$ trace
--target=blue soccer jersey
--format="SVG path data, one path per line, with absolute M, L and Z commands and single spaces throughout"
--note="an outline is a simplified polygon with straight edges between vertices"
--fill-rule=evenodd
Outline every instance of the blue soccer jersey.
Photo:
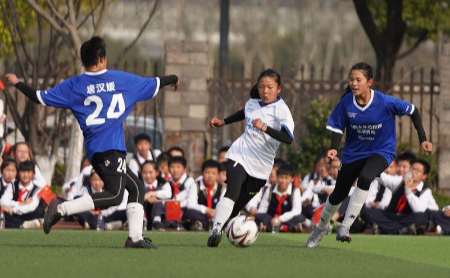
M 151 99 L 156 95 L 159 89 L 159 78 L 145 78 L 125 72 L 108 70 L 103 70 L 98 72 L 88 72 L 68 79 L 53 88 L 43 91 L 37 91 L 37 95 L 41 104 L 59 108 L 70 109 L 76 118 L 83 132 L 85 139 L 85 147 L 87 155 L 90 161 L 95 153 L 104 152 L 110 150 L 126 151 L 124 133 L 123 123 L 131 111 L 135 102 Z
M 386 160 L 389 166 L 396 153 L 396 130 L 395 115 L 402 116 L 408 114 L 412 114 L 415 108 L 412 104 L 377 91 L 371 90 L 371 98 L 367 105 L 363 107 L 357 104 L 354 94 L 349 93 L 343 98 L 334 109 L 327 122 L 327 129 L 342 134 L 346 129 L 346 137 L 342 160 L 343 165 L 360 159 L 366 158 L 374 154 L 382 155 Z

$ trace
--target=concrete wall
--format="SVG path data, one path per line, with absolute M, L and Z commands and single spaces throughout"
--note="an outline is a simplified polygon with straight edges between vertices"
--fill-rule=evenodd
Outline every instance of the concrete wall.
M 180 83 L 179 89 L 175 92 L 169 88 L 165 90 L 164 105 L 164 149 L 168 149 L 173 146 L 181 146 L 185 151 L 191 173 L 195 177 L 200 174 L 202 164 L 207 150 L 205 149 L 207 138 L 209 103 L 209 96 L 207 88 L 207 80 L 210 76 L 212 71 L 210 64 L 209 44 L 207 42 L 180 40 L 168 40 L 165 45 L 165 68 L 166 74 L 175 74 L 179 77 Z

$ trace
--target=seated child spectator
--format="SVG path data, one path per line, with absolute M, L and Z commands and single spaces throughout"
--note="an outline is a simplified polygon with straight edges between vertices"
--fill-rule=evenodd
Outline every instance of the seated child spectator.
M 440 229 L 440 233 L 444 235 L 450 235 L 450 204 L 442 209 L 442 211 L 432 211 L 428 210 L 427 213 L 429 215 L 429 219 L 434 222 L 437 228 L 436 230 L 439 231 Z
M 32 161 L 34 164 L 34 159 L 32 151 L 30 145 L 26 142 L 19 142 L 14 145 L 11 150 L 11 157 L 16 160 L 16 163 L 19 164 L 22 162 L 27 161 Z M 34 166 L 35 164 L 33 183 L 39 187 L 43 187 L 48 184 L 47 183 L 44 177 L 43 177 L 39 168 L 35 163 Z
M 425 229 L 428 219 L 424 212 L 427 210 L 438 210 L 438 206 L 432 195 L 431 189 L 424 183 L 428 176 L 430 169 L 430 165 L 425 161 L 420 159 L 413 163 L 410 176 L 406 175 L 401 183 L 384 173 L 381 174 L 379 179 L 386 187 L 392 191 L 392 198 L 386 210 L 372 210 L 368 211 L 367 215 L 370 222 L 374 223 L 374 232 L 382 231 L 389 234 L 416 234 L 416 227 Z
M 313 173 L 306 176 L 305 177 L 302 182 L 302 187 L 305 188 L 302 195 L 302 210 L 304 215 L 309 219 L 311 219 L 314 210 L 318 207 L 323 203 L 325 203 L 329 195 L 334 189 L 335 180 L 330 176 L 328 171 L 329 163 L 327 163 L 327 159 L 326 155 L 321 155 L 316 158 L 314 163 L 315 167 Z
M 183 224 L 186 230 L 207 230 L 214 219 L 215 213 L 215 208 L 220 198 L 224 195 L 225 191 L 222 185 L 217 182 L 219 173 L 220 164 L 215 160 L 206 160 L 202 166 L 202 179 L 198 180 L 196 185 L 192 187 L 189 193 L 187 207 L 186 211 L 183 214 Z
M 158 179 L 162 180 L 159 182 L 168 181 L 172 178 L 171 177 L 169 172 L 169 168 L 168 164 L 171 157 L 169 153 L 165 152 L 164 152 L 160 154 L 157 159 L 157 163 L 159 172 Z
M 18 179 L 11 185 L 7 187 L 1 199 L 1 206 L 5 213 L 5 227 L 10 228 L 22 228 L 26 229 L 33 228 L 40 228 L 40 223 L 39 219 L 44 217 L 45 209 L 47 205 L 38 195 L 42 188 L 33 182 L 35 166 L 33 162 L 29 161 L 22 161 L 18 167 Z
M 0 186 L 0 200 L 3 195 L 6 189 L 13 184 L 16 178 L 17 174 L 17 165 L 15 160 L 10 158 L 3 160 L 2 164 L 1 165 L 1 174 L 2 176 Z
M 143 133 L 138 135 L 134 138 L 135 144 L 135 152 L 133 158 L 130 160 L 129 165 L 131 171 L 141 178 L 140 173 L 141 175 L 141 168 L 143 163 L 148 160 L 152 161 L 152 160 L 156 161 L 157 157 L 162 152 L 158 150 L 153 150 L 151 147 L 151 139 L 149 135 Z
M 63 184 L 61 192 L 63 196 L 66 200 L 72 200 L 73 198 L 74 197 L 74 193 L 77 189 L 81 190 L 82 186 L 77 187 L 76 185 L 80 175 L 78 175 L 64 184 Z M 92 167 L 87 167 L 91 165 L 88 159 L 85 155 L 82 160 L 80 173 L 83 173 L 83 169 L 87 169 L 88 171 L 84 170 L 87 172 L 82 176 L 85 177 L 85 175 L 89 181 L 90 170 L 91 172 Z M 81 191 L 77 193 L 75 193 L 76 194 L 81 195 Z
M 171 157 L 176 157 L 178 156 L 185 157 L 185 153 L 183 149 L 182 148 L 178 146 L 173 146 L 175 147 L 172 147 L 168 150 L 167 151 Z
M 260 231 L 266 231 L 271 232 L 273 227 L 276 226 L 280 227 L 280 231 L 286 231 L 297 232 L 302 230 L 301 223 L 305 220 L 305 216 L 301 214 L 301 204 L 300 200 L 301 196 L 299 189 L 292 185 L 295 173 L 292 166 L 285 164 L 280 167 L 277 171 L 277 177 L 278 183 L 266 190 L 256 215 L 256 222 L 260 227 Z
M 229 160 L 225 158 L 226 154 L 230 147 L 229 146 L 225 146 L 219 149 L 217 161 L 220 163 L 228 161 Z
M 286 164 L 287 164 L 286 161 L 281 158 L 275 158 L 269 178 L 267 181 L 265 186 L 261 188 L 261 190 L 249 201 L 245 207 L 245 211 L 251 215 L 255 216 L 257 214 L 257 210 L 259 205 L 266 190 L 272 186 L 276 185 L 277 183 L 277 170 L 282 166 Z
M 144 184 L 146 193 L 144 199 L 145 200 L 144 207 L 148 220 L 147 225 L 147 229 L 151 230 L 153 225 L 156 230 L 162 230 L 163 228 L 161 222 L 161 215 L 164 215 L 165 211 L 165 207 L 163 203 L 158 201 L 172 198 L 172 193 L 170 184 L 162 179 L 162 181 L 157 179 L 159 172 L 158 167 L 155 161 L 145 161 L 142 165 L 142 180 Z
M 176 200 L 180 202 L 180 206 L 183 212 L 186 210 L 187 206 L 189 193 L 196 184 L 193 178 L 187 175 L 186 171 L 187 163 L 186 159 L 181 156 L 174 156 L 169 161 L 169 172 L 172 178 L 169 183 L 170 183 L 172 195 L 172 200 Z M 178 223 L 174 223 L 165 221 L 165 216 L 161 218 L 165 227 L 178 227 Z M 155 227 L 155 223 L 159 227 L 160 225 L 153 222 L 153 226 Z
M 112 206 L 107 209 L 102 210 L 98 209 L 73 215 L 74 218 L 86 229 L 96 229 L 97 223 L 97 217 L 100 213 L 102 214 L 105 227 L 104 228 L 108 230 L 115 230 L 122 229 L 123 223 L 127 220 L 126 211 L 126 206 L 128 198 L 128 193 L 125 189 L 123 199 L 120 205 L 116 206 Z M 87 194 L 91 194 L 103 191 L 104 183 L 99 176 L 94 170 L 91 170 L 90 179 L 89 185 L 85 184 L 82 188 L 82 195 Z

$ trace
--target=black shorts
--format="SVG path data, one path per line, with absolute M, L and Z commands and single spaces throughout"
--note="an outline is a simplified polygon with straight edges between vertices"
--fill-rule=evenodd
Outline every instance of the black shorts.
M 126 174 L 127 163 L 126 162 L 126 153 L 122 151 L 114 150 L 110 150 L 102 153 L 95 153 L 92 159 L 91 163 L 95 171 L 100 175 L 116 175 L 118 176 Z

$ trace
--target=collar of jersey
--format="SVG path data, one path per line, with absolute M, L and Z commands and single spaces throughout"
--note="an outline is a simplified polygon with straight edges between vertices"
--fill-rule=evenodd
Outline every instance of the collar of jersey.
M 260 99 L 258 102 L 261 107 L 263 107 L 269 105 L 278 101 L 282 99 L 281 96 L 277 96 L 277 99 L 274 101 L 270 103 L 264 104 Z
M 88 75 L 100 75 L 106 72 L 108 70 L 106 69 L 103 70 L 94 72 L 90 72 L 86 71 L 85 74 Z
M 365 111 L 371 104 L 373 100 L 374 96 L 374 90 L 371 89 L 370 92 L 371 90 L 371 97 L 368 103 L 363 107 L 362 107 L 357 103 L 356 98 L 353 94 L 353 102 L 357 109 L 362 110 L 360 111 Z

